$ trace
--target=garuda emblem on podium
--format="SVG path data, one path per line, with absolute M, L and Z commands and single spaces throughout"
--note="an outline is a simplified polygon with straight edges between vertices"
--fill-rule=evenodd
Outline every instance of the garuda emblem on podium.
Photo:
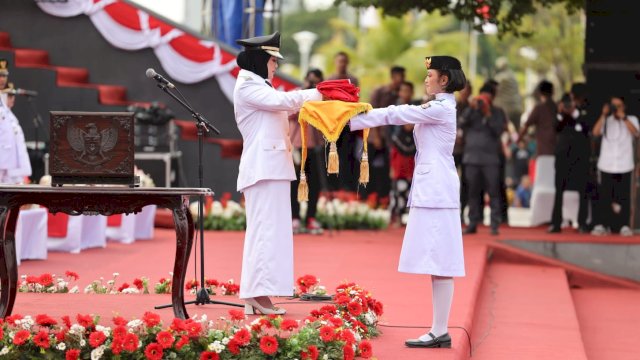
M 80 162 L 90 165 L 98 165 L 108 161 L 112 158 L 107 154 L 116 146 L 118 139 L 118 134 L 117 129 L 113 128 L 105 129 L 99 131 L 95 123 L 90 123 L 85 125 L 86 130 L 70 125 L 67 127 L 67 138 L 71 147 L 76 153 L 73 158 Z

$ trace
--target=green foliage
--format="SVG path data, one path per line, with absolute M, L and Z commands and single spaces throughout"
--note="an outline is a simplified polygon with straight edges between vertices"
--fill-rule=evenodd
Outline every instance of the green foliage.
M 293 64 L 299 64 L 300 58 L 297 44 L 291 35 L 297 32 L 305 30 L 314 32 L 318 37 L 312 49 L 313 54 L 318 45 L 326 42 L 331 38 L 332 34 L 331 27 L 327 26 L 329 20 L 338 16 L 338 12 L 337 8 L 333 7 L 329 9 L 312 12 L 301 11 L 289 14 L 283 17 L 283 24 L 281 32 L 287 35 L 281 37 L 281 52 L 286 59 L 286 62 Z
M 541 7 L 547 8 L 557 5 L 564 7 L 568 13 L 572 14 L 584 7 L 584 0 L 474 0 L 466 1 L 460 0 L 455 2 L 448 0 L 405 0 L 401 1 L 393 0 L 336 0 L 336 4 L 344 2 L 355 7 L 363 7 L 374 6 L 382 9 L 385 14 L 393 16 L 401 16 L 413 10 L 424 10 L 430 13 L 439 12 L 444 15 L 451 14 L 458 19 L 471 23 L 478 24 L 476 29 L 481 30 L 481 24 L 485 22 L 496 23 L 501 35 L 511 34 L 516 36 L 533 34 L 529 31 L 523 31 L 521 26 L 525 17 L 533 14 Z

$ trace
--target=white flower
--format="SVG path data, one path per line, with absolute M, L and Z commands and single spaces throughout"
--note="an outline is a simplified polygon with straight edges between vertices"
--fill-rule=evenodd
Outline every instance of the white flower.
M 0 350 L 0 355 L 5 355 L 9 353 L 9 348 L 5 346 L 5 347 L 2 348 L 2 350 Z
M 103 355 L 104 353 L 105 345 L 102 345 L 92 351 L 91 354 L 91 358 L 92 360 L 96 360 L 100 359 Z
M 138 294 L 139 292 L 140 291 L 136 288 L 134 288 L 128 287 L 130 288 L 123 289 L 122 292 L 124 294 Z
M 209 343 L 208 349 L 217 353 L 221 353 L 225 348 L 225 346 L 219 341 L 217 340 L 210 344 Z
M 376 323 L 377 319 L 375 312 L 369 311 L 365 314 L 364 318 L 367 325 L 373 325 Z
M 142 320 L 138 319 L 135 319 L 127 323 L 127 327 L 132 330 L 138 328 L 143 325 L 143 324 Z
M 107 280 L 107 284 L 111 286 L 114 285 L 115 281 L 113 280 L 109 280 L 108 282 Z
M 113 277 L 115 277 L 119 276 L 119 273 L 118 272 L 114 272 L 113 275 Z
M 225 345 L 227 345 L 229 343 L 230 339 L 228 337 L 224 337 L 222 340 L 222 344 Z
M 82 347 L 86 346 L 86 340 L 82 339 L 81 338 L 80 345 Z
M 212 204 L 211 211 L 211 215 L 214 216 L 220 216 L 223 214 L 224 210 L 223 206 L 222 205 L 219 201 L 214 201 Z
M 81 325 L 77 324 L 73 324 L 70 329 L 69 332 L 69 333 L 74 334 L 83 334 L 85 330 L 85 328 Z
M 323 356 L 323 360 L 329 360 L 328 354 L 324 354 Z
M 56 347 L 58 350 L 62 351 L 66 350 L 66 344 L 63 342 L 61 342 L 57 344 Z
M 69 292 L 72 293 L 79 293 L 79 289 L 77 285 L 75 286 L 71 289 L 70 290 Z
M 107 338 L 110 336 L 111 328 L 102 326 L 103 325 L 96 325 L 96 331 L 100 331 L 104 333 L 104 334 Z

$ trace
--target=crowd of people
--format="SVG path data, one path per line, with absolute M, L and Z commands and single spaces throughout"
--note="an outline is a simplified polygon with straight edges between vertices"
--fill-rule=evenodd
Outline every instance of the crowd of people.
M 533 187 L 535 182 L 535 160 L 541 156 L 555 156 L 555 195 L 549 232 L 560 232 L 565 222 L 562 212 L 563 193 L 570 190 L 579 193 L 579 207 L 576 226 L 580 232 L 598 235 L 613 233 L 629 236 L 633 233 L 629 226 L 631 201 L 631 173 L 634 168 L 634 140 L 638 134 L 637 118 L 626 113 L 623 97 L 614 96 L 603 106 L 601 115 L 589 113 L 587 88 L 584 83 L 576 83 L 556 101 L 556 92 L 551 82 L 542 79 L 534 91 L 535 106 L 526 113 L 515 76 L 505 58 L 498 58 L 494 77 L 486 81 L 475 95 L 470 82 L 457 95 L 458 132 L 453 155 L 461 180 L 461 218 L 467 225 L 465 232 L 472 235 L 483 222 L 485 205 L 489 205 L 491 234 L 498 234 L 500 225 L 508 223 L 508 207 L 531 207 Z M 320 177 L 326 150 L 321 135 L 312 129 L 310 151 L 313 155 L 307 165 L 306 177 L 318 187 L 326 190 L 356 192 L 372 206 L 390 208 L 395 224 L 404 223 L 408 213 L 406 206 L 415 165 L 416 146 L 413 134 L 413 124 L 372 129 L 369 138 L 369 159 L 372 182 L 365 188 L 357 188 L 358 159 L 363 147 L 361 135 L 343 131 L 338 144 L 340 159 L 340 176 Z M 430 98 L 415 99 L 414 85 L 406 80 L 404 67 L 392 66 L 389 72 L 389 83 L 375 88 L 367 100 L 375 109 L 393 105 L 426 103 Z M 322 229 L 314 217 L 319 192 L 315 191 L 310 197 L 306 222 L 299 219 L 299 207 L 293 197 L 294 232 L 307 230 L 312 233 L 321 233 Z M 341 51 L 334 56 L 335 72 L 326 79 L 348 79 L 357 86 L 358 80 L 349 70 L 349 56 Z M 290 117 L 291 139 L 295 147 L 294 156 L 300 151 L 299 128 L 295 114 Z M 305 88 L 312 88 L 325 78 L 319 69 L 311 69 L 305 79 Z

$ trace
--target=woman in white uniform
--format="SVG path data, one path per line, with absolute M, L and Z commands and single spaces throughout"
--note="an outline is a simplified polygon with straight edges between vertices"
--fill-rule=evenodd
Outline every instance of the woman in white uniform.
M 234 91 L 234 109 L 236 121 L 243 138 L 243 150 L 240 161 L 237 190 L 244 193 L 247 220 L 240 289 L 240 298 L 245 301 L 245 313 L 252 314 L 257 310 L 264 314 L 285 314 L 284 309 L 274 307 L 269 296 L 292 296 L 294 287 L 292 219 L 290 197 L 290 182 L 296 179 L 289 137 L 288 112 L 297 112 L 306 100 L 322 100 L 322 95 L 314 89 L 285 92 L 275 91 L 271 83 L 278 65 L 277 59 L 282 57 L 279 52 L 280 34 L 276 34 L 236 41 L 246 49 L 238 55 L 237 62 L 241 70 L 238 75 Z
M 400 257 L 399 271 L 403 272 L 430 275 L 433 295 L 433 319 L 431 332 L 405 342 L 407 347 L 451 347 L 451 340 L 447 328 L 454 288 L 453 277 L 465 276 L 461 226 L 459 211 L 459 180 L 452 154 L 456 136 L 456 102 L 453 92 L 464 88 L 466 80 L 459 61 L 450 56 L 435 56 L 425 59 L 428 71 L 424 86 L 432 100 L 420 106 L 403 105 L 377 109 L 351 119 L 350 127 L 352 131 L 376 126 L 414 124 L 414 137 L 417 149 L 413 179 L 408 202 L 409 216 Z

